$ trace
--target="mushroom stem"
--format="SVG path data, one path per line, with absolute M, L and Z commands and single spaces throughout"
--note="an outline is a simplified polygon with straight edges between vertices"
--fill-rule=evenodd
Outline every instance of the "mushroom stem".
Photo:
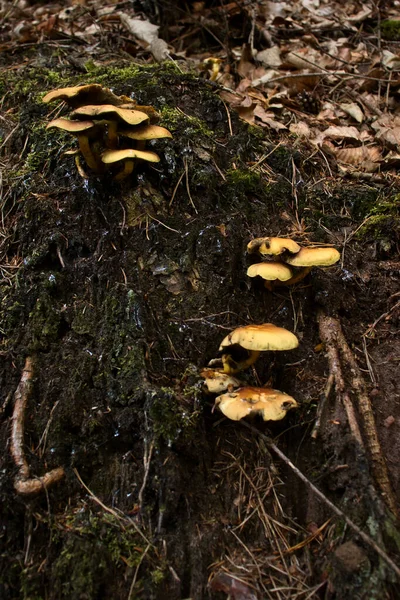
M 78 135 L 78 142 L 80 151 L 84 158 L 87 164 L 93 171 L 97 172 L 101 172 L 101 167 L 94 154 L 93 153 L 89 143 L 88 135 Z
M 118 125 L 117 121 L 111 121 L 111 120 L 107 122 L 108 127 L 107 142 L 107 147 L 111 149 L 117 149 L 118 147 L 118 135 L 117 131 Z
M 285 286 L 289 285 L 293 285 L 304 279 L 310 271 L 311 271 L 312 267 L 303 267 L 299 272 L 288 280 L 284 282 L 282 282 Z
M 247 368 L 256 362 L 260 354 L 260 351 L 252 350 L 248 350 L 249 354 L 248 358 L 237 363 L 229 354 L 223 354 L 222 357 L 223 369 L 224 373 L 231 375 L 235 374 Z
M 115 181 L 120 181 L 124 179 L 132 173 L 134 166 L 134 160 L 125 160 L 124 162 L 124 166 L 123 170 L 118 173 L 115 177 Z

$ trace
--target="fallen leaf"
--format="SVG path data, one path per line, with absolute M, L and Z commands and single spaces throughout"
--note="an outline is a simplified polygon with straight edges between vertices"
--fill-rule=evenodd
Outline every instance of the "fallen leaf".
M 304 137 L 307 138 L 311 137 L 311 131 L 308 125 L 303 121 L 301 121 L 297 123 L 292 123 L 289 128 L 289 131 L 294 134 L 300 137 Z
M 278 46 L 274 46 L 257 53 L 256 58 L 257 61 L 262 62 L 265 66 L 270 67 L 281 67 L 282 61 L 280 55 L 280 50 Z
M 259 118 L 262 122 L 268 125 L 273 129 L 277 131 L 282 130 L 286 130 L 287 128 L 285 125 L 275 120 L 274 117 L 275 116 L 273 113 L 269 113 L 264 110 L 261 105 L 258 104 L 253 110 L 254 116 Z
M 358 147 L 354 147 L 338 148 L 334 150 L 337 160 L 343 163 L 357 166 L 360 165 L 366 161 L 375 162 L 379 162 L 382 157 L 380 149 L 376 146 L 369 147 L 363 146 Z
M 346 113 L 353 117 L 358 123 L 362 123 L 364 119 L 364 115 L 360 107 L 355 103 L 340 103 L 340 108 Z
M 360 132 L 353 126 L 331 126 L 322 132 L 323 139 L 329 138 L 335 140 L 355 140 L 359 141 L 361 139 Z
M 376 138 L 381 141 L 386 143 L 391 148 L 399 150 L 400 142 L 400 116 L 398 115 L 384 114 L 375 121 L 371 126 L 377 133 Z

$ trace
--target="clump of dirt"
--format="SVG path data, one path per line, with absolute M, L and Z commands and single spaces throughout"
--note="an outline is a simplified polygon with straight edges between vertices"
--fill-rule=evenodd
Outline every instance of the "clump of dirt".
M 298 333 L 300 348 L 261 360 L 244 377 L 249 384 L 269 384 L 295 397 L 302 407 L 281 423 L 256 426 L 276 437 L 282 450 L 361 526 L 385 530 L 385 514 L 372 492 L 360 492 L 360 483 L 370 485 L 368 466 L 350 438 L 343 409 L 332 400 L 318 440 L 310 439 L 316 408 L 327 378 L 327 362 L 318 340 L 317 309 L 340 316 L 347 337 L 361 367 L 369 370 L 369 385 L 385 450 L 399 425 L 395 405 L 385 409 L 381 399 L 398 394 L 392 341 L 395 332 L 398 273 L 393 268 L 398 238 L 385 245 L 360 229 L 376 196 L 374 190 L 360 186 L 308 193 L 307 186 L 294 198 L 291 183 L 292 149 L 271 150 L 262 137 L 232 115 L 229 123 L 225 107 L 207 83 L 177 71 L 175 65 L 141 67 L 129 64 L 96 69 L 84 78 L 70 68 L 58 75 L 61 86 L 96 81 L 161 111 L 161 124 L 173 132 L 174 140 L 157 140 L 158 167 L 138 166 L 132 179 L 121 185 L 94 177 L 84 182 L 77 173 L 63 136 L 45 131 L 49 108 L 41 103 L 41 93 L 55 86 L 47 70 L 33 69 L 5 74 L 2 85 L 14 89 L 4 100 L 3 111 L 18 127 L 5 143 L 6 191 L 2 206 L 6 236 L 1 255 L 18 268 L 2 281 L 0 375 L 2 407 L 1 441 L 7 448 L 13 396 L 27 355 L 34 359 L 34 384 L 27 408 L 25 450 L 33 475 L 63 465 L 67 478 L 44 496 L 29 501 L 16 497 L 12 482 L 16 469 L 7 451 L 1 457 L 0 497 L 3 515 L 2 598 L 149 598 L 222 597 L 207 590 L 208 577 L 221 569 L 240 576 L 242 566 L 250 575 L 246 580 L 260 596 L 275 583 L 274 569 L 286 573 L 286 586 L 296 578 L 299 592 L 328 586 L 327 598 L 339 597 L 340 548 L 349 543 L 340 523 L 327 525 L 310 542 L 312 568 L 306 567 L 305 551 L 292 549 L 310 535 L 310 520 L 320 527 L 332 516 L 284 466 L 279 477 L 264 444 L 239 425 L 211 412 L 213 399 L 204 393 L 198 371 L 216 356 L 221 339 L 237 325 L 269 321 Z M 280 234 L 337 245 L 343 250 L 343 266 L 315 272 L 296 289 L 280 288 L 272 293 L 246 277 L 246 243 L 255 236 Z M 367 549 L 368 571 L 357 570 L 357 589 L 361 598 L 372 575 L 390 594 L 390 576 L 371 550 Z M 252 168 L 266 152 L 272 181 L 261 168 Z M 394 485 L 398 483 L 398 467 L 392 454 L 388 463 Z M 303 157 L 296 151 L 296 168 L 302 169 Z M 385 202 L 395 203 L 395 194 L 389 190 Z M 388 411 L 396 420 L 386 428 Z

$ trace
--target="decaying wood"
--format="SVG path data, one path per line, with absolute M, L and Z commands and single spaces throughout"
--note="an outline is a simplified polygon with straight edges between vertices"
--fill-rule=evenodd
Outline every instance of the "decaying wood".
M 18 469 L 14 482 L 14 487 L 18 494 L 25 495 L 34 495 L 46 489 L 64 477 L 65 473 L 63 468 L 57 468 L 37 478 L 31 478 L 29 466 L 24 453 L 24 434 L 25 414 L 27 402 L 32 389 L 33 365 L 32 357 L 27 357 L 19 384 L 14 394 L 14 407 L 12 419 L 11 450 L 12 457 Z
M 339 319 L 327 316 L 321 310 L 318 317 L 321 341 L 325 344 L 330 370 L 334 378 L 336 389 L 345 407 L 351 432 L 362 448 L 364 443 L 371 460 L 371 467 L 373 475 L 382 494 L 384 502 L 394 515 L 399 516 L 397 505 L 390 481 L 387 466 L 381 449 L 376 427 L 372 406 L 367 392 L 367 388 L 361 372 L 344 336 Z M 362 425 L 362 437 L 357 420 L 356 410 Z M 345 372 L 347 376 L 347 383 L 344 376 Z

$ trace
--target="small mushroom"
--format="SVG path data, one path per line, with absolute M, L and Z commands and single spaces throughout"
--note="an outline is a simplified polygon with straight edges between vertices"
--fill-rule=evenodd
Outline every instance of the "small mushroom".
M 118 142 L 118 136 L 117 132 L 119 123 L 123 123 L 129 125 L 137 125 L 149 120 L 148 114 L 137 110 L 120 108 L 109 104 L 103 105 L 89 105 L 80 107 L 71 113 L 71 117 L 81 119 L 89 118 L 95 121 L 100 121 L 108 126 L 108 146 L 113 149 L 117 148 Z
M 313 248 L 302 248 L 295 256 L 288 256 L 284 258 L 285 262 L 295 267 L 302 267 L 301 271 L 290 279 L 286 281 L 286 285 L 292 285 L 302 280 L 311 270 L 313 266 L 324 267 L 333 265 L 340 260 L 340 254 L 334 247 L 315 247 Z
M 134 159 L 139 159 L 151 162 L 159 162 L 160 160 L 159 156 L 154 152 L 131 149 L 123 149 L 121 150 L 108 150 L 103 153 L 101 158 L 103 163 L 107 164 L 111 164 L 123 161 L 124 165 L 123 169 L 115 178 L 118 182 L 124 179 L 133 171 L 134 163 Z
M 231 420 L 237 421 L 251 414 L 260 414 L 264 421 L 274 420 L 275 421 L 283 419 L 289 410 L 298 406 L 298 404 L 294 398 L 280 391 L 268 388 L 244 387 L 218 396 L 215 401 L 215 406 L 218 406 L 222 413 Z
M 53 90 L 46 94 L 43 99 L 43 102 L 47 103 L 57 100 L 63 100 L 72 108 L 77 108 L 84 105 L 96 105 L 107 104 L 117 106 L 123 104 L 124 100 L 117 96 L 110 90 L 98 84 L 87 84 L 89 85 L 75 86 Z
M 220 346 L 219 351 L 223 351 L 237 344 L 248 351 L 249 355 L 247 359 L 238 362 L 234 360 L 230 354 L 222 354 L 222 360 L 225 373 L 234 374 L 250 366 L 255 362 L 262 351 L 288 350 L 296 348 L 299 342 L 296 336 L 291 332 L 283 328 L 274 325 L 269 323 L 258 325 L 250 325 L 237 328 L 225 337 Z
M 80 151 L 82 154 L 88 166 L 96 172 L 100 172 L 102 170 L 102 166 L 93 153 L 89 141 L 89 134 L 93 134 L 97 128 L 96 124 L 92 121 L 73 121 L 63 118 L 59 118 L 52 121 L 47 125 L 46 129 L 57 128 L 77 136 Z
M 170 131 L 163 127 L 155 125 L 147 125 L 141 126 L 131 129 L 124 128 L 118 129 L 118 134 L 131 139 L 138 140 L 148 140 L 164 138 L 171 138 L 173 137 Z
M 280 281 L 286 282 L 288 280 L 292 278 L 293 274 L 289 267 L 279 262 L 262 262 L 250 266 L 247 271 L 247 276 L 252 277 L 261 276 L 265 281 L 265 287 L 270 290 L 272 290 L 273 282 Z
M 295 241 L 289 238 L 269 237 L 262 238 L 257 238 L 250 241 L 247 246 L 247 252 L 252 253 L 257 252 L 263 255 L 279 255 L 285 252 L 295 254 L 299 252 L 301 248 Z
M 229 389 L 231 392 L 234 388 L 238 388 L 241 384 L 239 380 L 232 376 L 218 369 L 205 368 L 201 371 L 201 375 L 205 380 L 205 384 L 207 388 L 210 393 L 217 394 Z

